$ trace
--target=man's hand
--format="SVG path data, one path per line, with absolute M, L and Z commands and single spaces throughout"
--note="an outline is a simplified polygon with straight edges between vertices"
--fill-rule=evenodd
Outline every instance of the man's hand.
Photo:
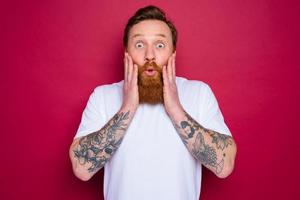
M 165 109 L 167 113 L 171 118 L 175 116 L 177 114 L 184 112 L 184 111 L 181 104 L 180 103 L 178 95 L 176 83 L 175 66 L 175 59 L 176 55 L 174 52 L 171 57 L 168 60 L 167 66 L 163 66 L 163 82 L 164 84 L 163 89 L 164 103 Z
M 205 166 L 216 174 L 218 177 L 223 178 L 227 177 L 233 171 L 236 152 L 236 144 L 231 136 L 225 135 L 209 129 L 205 128 L 201 125 L 188 114 L 184 110 L 179 100 L 176 84 L 175 67 L 175 53 L 169 58 L 167 66 L 163 66 L 163 76 L 164 88 L 163 86 L 164 103 L 165 109 L 185 145 L 192 155 Z
M 122 108 L 126 108 L 133 109 L 135 112 L 139 104 L 139 98 L 137 81 L 138 73 L 138 66 L 135 64 L 133 64 L 133 61 L 129 54 L 126 52 L 124 56 L 124 77 L 123 96 L 123 101 Z
M 123 92 L 123 103 L 121 109 L 99 130 L 82 137 L 76 139 L 72 142 L 69 153 L 73 169 L 75 175 L 82 180 L 87 181 L 108 162 L 119 147 L 128 127 L 132 120 L 135 112 L 138 106 L 139 100 L 137 81 L 138 69 L 137 65 L 133 65 L 131 57 L 127 54 L 125 54 L 124 63 L 125 72 Z

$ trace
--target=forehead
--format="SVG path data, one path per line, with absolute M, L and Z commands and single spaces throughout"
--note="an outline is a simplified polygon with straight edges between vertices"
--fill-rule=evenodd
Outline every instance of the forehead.
M 167 24 L 165 22 L 158 20 L 146 20 L 139 22 L 140 23 L 134 25 L 131 29 L 129 33 L 129 38 L 134 39 L 132 38 L 139 37 L 164 37 L 168 39 L 171 39 L 172 36 L 171 31 Z

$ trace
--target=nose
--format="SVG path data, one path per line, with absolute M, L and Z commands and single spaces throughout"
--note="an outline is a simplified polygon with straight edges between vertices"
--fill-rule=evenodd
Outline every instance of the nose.
M 150 62 L 155 61 L 155 53 L 153 49 L 154 48 L 149 47 L 146 49 L 145 56 L 145 61 Z

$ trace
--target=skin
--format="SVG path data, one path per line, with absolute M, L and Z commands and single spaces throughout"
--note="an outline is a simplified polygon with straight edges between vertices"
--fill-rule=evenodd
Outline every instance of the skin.
M 147 61 L 156 61 L 157 65 L 162 66 L 167 65 L 168 60 L 173 53 L 173 49 L 172 38 L 171 32 L 169 28 L 164 22 L 156 20 L 146 20 L 137 24 L 132 27 L 129 33 L 128 45 L 126 50 L 132 59 L 134 63 L 139 65 L 139 66 L 143 65 Z
M 145 20 L 133 26 L 129 34 L 128 45 L 124 54 L 124 81 L 123 92 L 124 96 L 122 105 L 120 109 L 112 119 L 108 121 L 106 125 L 98 131 L 83 137 L 75 139 L 71 145 L 69 153 L 75 175 L 82 180 L 89 180 L 96 172 L 100 170 L 113 155 L 120 145 L 128 127 L 139 105 L 139 100 L 137 80 L 138 72 L 138 65 L 141 66 L 148 61 L 154 61 L 160 66 L 162 66 L 163 78 L 163 87 L 164 107 L 167 113 L 184 144 L 192 155 L 211 171 L 221 178 L 227 177 L 233 171 L 236 152 L 236 145 L 232 137 L 205 128 L 192 118 L 183 108 L 179 100 L 176 83 L 175 64 L 176 53 L 173 48 L 171 31 L 165 23 L 157 20 Z

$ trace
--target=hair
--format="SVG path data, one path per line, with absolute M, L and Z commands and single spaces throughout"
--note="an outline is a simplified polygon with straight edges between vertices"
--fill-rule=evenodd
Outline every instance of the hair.
M 123 44 L 125 48 L 127 48 L 128 42 L 129 33 L 131 28 L 136 24 L 137 24 L 142 21 L 147 20 L 159 20 L 165 22 L 170 29 L 171 30 L 173 47 L 175 49 L 173 49 L 175 52 L 177 40 L 177 32 L 176 28 L 172 22 L 167 18 L 166 17 L 165 12 L 161 9 L 155 6 L 151 5 L 139 9 L 136 12 L 128 21 L 124 31 L 123 40 Z

